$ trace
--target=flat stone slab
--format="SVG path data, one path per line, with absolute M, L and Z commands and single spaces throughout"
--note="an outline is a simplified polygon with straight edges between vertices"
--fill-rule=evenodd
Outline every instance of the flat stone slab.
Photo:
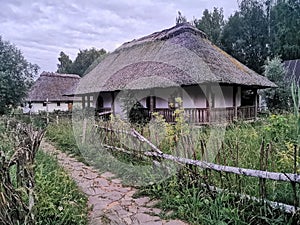
M 100 173 L 92 167 L 87 166 L 66 154 L 58 150 L 52 145 L 44 140 L 41 144 L 42 151 L 52 155 L 57 158 L 60 165 L 65 168 L 69 175 L 88 198 L 88 205 L 91 209 L 89 216 L 89 225 L 136 225 L 188 225 L 184 222 L 179 220 L 163 220 L 153 214 L 159 214 L 161 210 L 153 206 L 159 201 L 150 201 L 150 197 L 133 198 L 133 195 L 138 191 L 134 188 L 122 185 L 122 181 L 117 178 L 116 179 L 114 174 L 110 172 Z

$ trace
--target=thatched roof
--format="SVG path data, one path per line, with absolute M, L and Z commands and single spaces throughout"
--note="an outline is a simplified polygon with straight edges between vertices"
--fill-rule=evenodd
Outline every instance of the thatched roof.
M 48 101 L 53 102 L 61 101 L 64 102 L 73 101 L 73 98 L 68 97 L 63 95 L 65 91 L 77 85 L 80 79 L 80 75 L 70 74 L 62 74 L 46 72 L 43 72 L 40 76 L 35 82 L 28 95 L 26 99 L 27 101 L 36 102 L 44 102 L 48 97 Z
M 217 83 L 245 85 L 261 88 L 277 86 L 264 77 L 259 75 L 245 66 L 213 44 L 208 40 L 206 34 L 189 24 L 181 24 L 174 27 L 125 43 L 113 52 L 109 54 L 90 72 L 82 78 L 77 89 L 77 94 L 81 94 L 104 91 L 111 91 L 127 89 L 141 89 L 184 85 L 188 85 L 212 82 Z
M 287 71 L 286 75 L 286 79 L 290 82 L 293 82 L 293 80 L 296 84 L 300 85 L 300 59 L 294 59 L 296 60 L 292 60 L 284 61 L 284 65 Z

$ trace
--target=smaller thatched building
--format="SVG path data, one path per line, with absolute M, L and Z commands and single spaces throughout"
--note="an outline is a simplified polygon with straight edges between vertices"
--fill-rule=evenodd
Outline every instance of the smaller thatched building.
M 35 82 L 28 95 L 26 99 L 26 104 L 25 108 L 29 111 L 33 113 L 37 113 L 43 111 L 52 112 L 56 110 L 63 111 L 69 111 L 72 109 L 72 105 L 74 101 L 80 101 L 72 96 L 64 96 L 65 92 L 75 87 L 78 83 L 80 79 L 80 75 L 70 74 L 62 74 L 47 72 L 43 72 L 40 76 Z

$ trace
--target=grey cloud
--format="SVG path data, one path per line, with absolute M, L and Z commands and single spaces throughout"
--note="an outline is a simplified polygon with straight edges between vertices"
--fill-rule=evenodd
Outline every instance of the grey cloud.
M 25 1 L 15 0 L 6 1 L 0 0 L 1 7 L 0 16 L 0 32 L 4 39 L 16 44 L 23 52 L 28 61 L 39 64 L 43 70 L 48 70 L 52 71 L 56 70 L 57 58 L 60 51 L 63 51 L 68 54 L 74 59 L 79 49 L 83 49 L 93 47 L 100 48 L 104 48 L 111 51 L 124 42 L 171 26 L 175 24 L 175 18 L 179 9 L 190 21 L 194 16 L 199 18 L 205 8 L 212 9 L 213 6 L 223 6 L 226 14 L 227 8 L 231 13 L 236 6 L 236 1 L 206 0 L 195 0 L 191 1 L 179 0 L 175 1 L 167 0 L 148 0 L 144 1 L 136 0 L 126 0 L 122 1 L 114 0 L 107 1 L 93 0 L 82 1 L 78 0 L 71 1 L 67 0 L 56 1 L 48 0 L 29 0 Z

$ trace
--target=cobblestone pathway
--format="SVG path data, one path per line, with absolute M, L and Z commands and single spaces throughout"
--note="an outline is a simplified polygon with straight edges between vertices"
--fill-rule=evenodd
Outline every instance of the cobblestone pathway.
M 180 220 L 169 220 L 171 221 L 162 220 L 156 215 L 160 213 L 160 209 L 153 208 L 155 201 L 151 202 L 148 197 L 136 198 L 131 197 L 137 190 L 131 187 L 124 187 L 119 179 L 114 179 L 114 174 L 107 172 L 101 174 L 94 169 L 59 151 L 49 143 L 42 141 L 41 148 L 47 153 L 56 155 L 59 162 L 66 170 L 75 181 L 80 188 L 88 197 L 88 203 L 92 209 L 89 216 L 90 218 L 90 225 L 132 225 L 179 225 L 188 225 Z

